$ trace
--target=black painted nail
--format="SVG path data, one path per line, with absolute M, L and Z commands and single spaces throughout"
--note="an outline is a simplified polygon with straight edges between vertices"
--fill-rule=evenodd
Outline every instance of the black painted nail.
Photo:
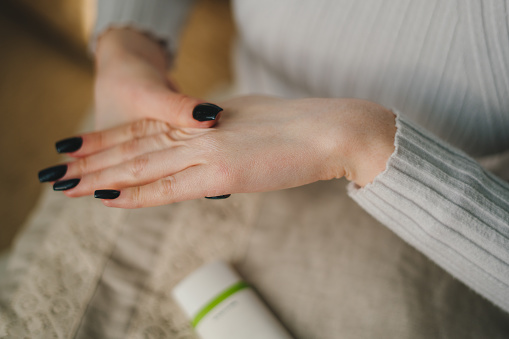
M 57 191 L 61 191 L 68 190 L 75 187 L 79 184 L 80 180 L 81 179 L 71 179 L 67 180 L 64 180 L 55 182 L 53 186 L 53 190 Z
M 215 120 L 219 112 L 220 112 L 224 109 L 216 105 L 209 103 L 204 103 L 196 106 L 193 110 L 193 117 L 195 120 L 202 121 L 206 121 Z
M 41 170 L 38 174 L 38 175 L 40 182 L 44 182 L 53 181 L 57 180 L 63 177 L 66 173 L 68 168 L 66 164 L 64 165 L 59 165 Z
M 66 153 L 73 152 L 78 150 L 82 147 L 83 141 L 82 137 L 72 137 L 56 142 L 55 146 L 58 153 Z
M 119 197 L 120 193 L 120 191 L 116 190 L 96 190 L 94 193 L 94 197 L 100 199 L 115 199 Z
M 223 195 L 211 197 L 204 197 L 207 199 L 217 199 L 217 200 L 221 199 L 225 199 L 231 196 L 231 194 L 225 194 L 227 195 Z

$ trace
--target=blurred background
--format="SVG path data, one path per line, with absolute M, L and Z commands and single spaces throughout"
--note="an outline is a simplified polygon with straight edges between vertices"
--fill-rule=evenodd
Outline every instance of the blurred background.
M 93 107 L 93 62 L 87 50 L 88 38 L 93 26 L 95 15 L 95 0 L 2 0 L 0 5 L 0 110 L 2 117 L 0 126 L 0 252 L 8 248 L 38 199 L 42 186 L 37 179 L 37 171 L 53 165 L 64 159 L 54 150 L 54 142 L 73 135 Z M 198 0 L 184 29 L 179 54 L 171 72 L 183 92 L 193 96 L 206 97 L 231 83 L 230 56 L 231 43 L 235 33 L 228 0 Z

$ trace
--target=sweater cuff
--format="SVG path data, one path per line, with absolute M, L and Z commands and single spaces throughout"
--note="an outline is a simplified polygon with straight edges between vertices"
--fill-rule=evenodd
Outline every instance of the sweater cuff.
M 427 131 L 398 114 L 396 120 L 395 150 L 389 159 L 385 171 L 378 175 L 373 182 L 361 188 L 351 182 L 348 187 L 348 194 L 364 209 L 402 238 L 476 291 L 509 312 L 509 231 L 507 221 L 509 217 L 509 184 L 483 169 L 475 160 L 459 150 L 440 140 Z
M 94 29 L 91 38 L 89 48 L 92 53 L 95 51 L 97 40 L 100 35 L 111 28 L 119 28 L 128 27 L 144 33 L 164 44 L 168 57 L 174 55 L 178 46 L 180 31 L 188 15 L 194 1 L 190 0 L 98 0 L 97 7 L 97 16 Z

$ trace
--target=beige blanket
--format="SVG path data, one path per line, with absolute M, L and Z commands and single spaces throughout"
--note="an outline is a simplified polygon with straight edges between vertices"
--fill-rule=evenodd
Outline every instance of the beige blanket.
M 47 190 L 18 240 L 0 284 L 0 338 L 195 338 L 188 322 L 171 297 L 171 289 L 183 277 L 204 263 L 219 258 L 229 260 L 247 281 L 252 284 L 274 312 L 297 338 L 509 338 L 509 315 L 484 300 L 406 244 L 368 215 L 345 194 L 346 181 L 335 180 L 282 191 L 259 194 L 237 194 L 225 200 L 195 200 L 162 207 L 133 210 L 108 209 L 92 197 L 69 199 L 59 193 Z

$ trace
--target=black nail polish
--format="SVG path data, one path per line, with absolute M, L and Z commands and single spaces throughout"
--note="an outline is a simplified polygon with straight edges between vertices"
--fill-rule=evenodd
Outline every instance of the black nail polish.
M 66 153 L 73 152 L 78 150 L 82 147 L 83 141 L 84 140 L 80 137 L 71 137 L 73 138 L 69 138 L 56 142 L 55 146 L 58 153 Z
M 67 170 L 67 165 L 59 165 L 52 167 L 41 170 L 38 174 L 38 175 L 40 182 L 56 181 L 57 180 L 61 178 L 66 174 Z
M 193 110 L 193 117 L 195 120 L 202 121 L 206 121 L 215 120 L 219 112 L 223 110 L 222 108 L 216 105 L 209 103 L 203 103 L 205 104 L 200 104 L 196 106 Z
M 231 196 L 231 194 L 225 194 L 227 195 L 223 195 L 211 197 L 204 197 L 207 199 L 219 200 L 220 199 L 225 199 Z
M 80 180 L 81 179 L 71 179 L 67 180 L 64 180 L 55 182 L 53 186 L 53 190 L 58 191 L 62 191 L 71 189 L 75 187 L 79 184 Z
M 116 190 L 96 190 L 94 193 L 94 197 L 100 199 L 115 199 L 119 197 L 120 193 L 120 191 Z

